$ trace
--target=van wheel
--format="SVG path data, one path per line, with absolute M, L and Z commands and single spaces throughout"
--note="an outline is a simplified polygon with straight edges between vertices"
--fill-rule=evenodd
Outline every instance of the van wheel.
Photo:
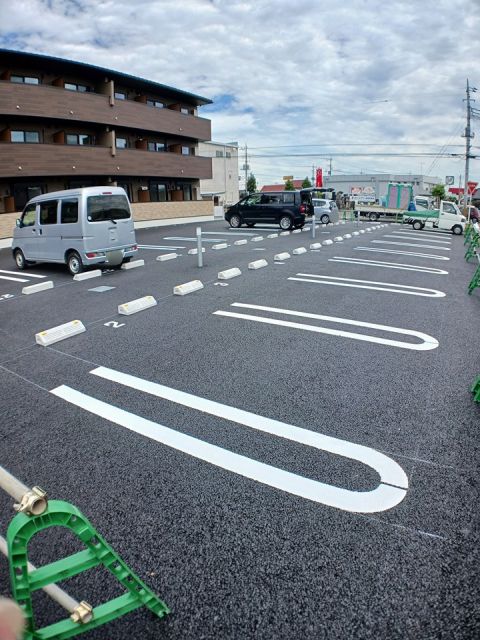
M 67 266 L 69 271 L 71 275 L 75 275 L 81 273 L 83 270 L 83 264 L 80 255 L 76 251 L 72 251 L 74 252 L 69 253 L 67 260 Z
M 461 235 L 463 231 L 461 225 L 454 225 L 452 229 L 453 234 L 457 235 Z
M 320 219 L 320 222 L 323 224 L 328 224 L 330 221 L 329 215 L 327 214 L 323 214 Z
M 281 217 L 279 221 L 279 225 L 282 230 L 290 230 L 293 226 L 291 217 L 287 215 L 285 215 Z
M 23 253 L 20 249 L 16 249 L 14 253 L 14 257 L 16 264 L 17 268 L 20 270 L 24 270 L 32 263 L 27 262 Z
M 423 229 L 424 225 L 421 221 L 416 220 L 413 224 L 413 229 L 418 230 L 419 230 Z
M 232 215 L 229 221 L 230 226 L 233 228 L 239 228 L 241 225 L 242 224 L 240 216 L 237 214 L 233 214 L 235 215 Z

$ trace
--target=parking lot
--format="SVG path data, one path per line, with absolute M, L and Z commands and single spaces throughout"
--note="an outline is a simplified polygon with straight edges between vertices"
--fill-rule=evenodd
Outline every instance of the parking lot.
M 317 227 L 314 240 L 309 229 L 280 236 L 276 227 L 230 230 L 223 220 L 203 224 L 204 268 L 197 267 L 195 224 L 137 230 L 139 268 L 107 271 L 100 277 L 75 283 L 63 266 L 39 264 L 19 273 L 8 250 L 0 250 L 0 377 L 3 413 L 0 463 L 28 485 L 40 485 L 51 497 L 73 502 L 150 587 L 170 606 L 172 613 L 160 621 L 144 608 L 91 633 L 88 638 L 169 638 L 177 640 L 211 638 L 474 638 L 479 629 L 478 410 L 468 390 L 478 373 L 478 293 L 465 294 L 473 267 L 464 261 L 463 238 L 392 224 L 350 223 Z M 117 595 L 117 585 L 105 571 L 95 570 L 63 584 L 72 595 L 95 605 Z M 39 565 L 78 548 L 70 539 L 50 532 L 33 544 L 30 560 Z M 35 344 L 35 333 L 78 319 L 87 331 L 48 348 Z M 130 316 L 118 315 L 118 305 L 152 295 L 158 305 Z M 37 617 L 44 625 L 62 614 L 41 594 L 33 601 L 42 608 Z M 0 530 L 3 535 L 13 514 L 9 497 L 0 493 Z M 173 286 L 199 279 L 205 287 L 187 296 L 173 296 Z M 50 279 L 55 287 L 33 295 L 22 295 L 22 287 Z M 0 555 L 0 593 L 9 594 L 7 561 Z M 217 278 L 218 272 L 237 267 L 242 274 L 228 281 Z M 268 266 L 248 270 L 249 262 L 266 259 Z M 341 237 L 342 241 L 312 249 L 310 245 Z M 175 252 L 178 258 L 157 262 L 157 256 Z

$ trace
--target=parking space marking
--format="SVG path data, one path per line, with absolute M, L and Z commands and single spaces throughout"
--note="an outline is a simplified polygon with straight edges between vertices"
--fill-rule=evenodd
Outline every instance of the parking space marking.
M 103 367 L 90 371 L 94 375 L 145 393 L 284 439 L 362 463 L 377 472 L 381 480 L 377 487 L 370 491 L 352 491 L 307 478 L 227 450 L 124 410 L 64 385 L 51 390 L 52 394 L 80 408 L 160 443 L 221 468 L 266 485 L 320 504 L 355 513 L 376 513 L 393 508 L 405 498 L 408 487 L 408 478 L 400 465 L 388 456 L 368 447 L 311 431 L 232 407 Z
M 395 232 L 398 233 L 404 233 L 410 235 L 424 235 L 426 234 L 439 236 L 450 237 L 453 235 L 450 231 L 436 230 L 423 230 L 420 232 L 414 230 L 404 229 L 396 229 Z
M 229 232 L 213 232 L 203 231 L 202 229 L 202 236 L 204 235 L 225 236 L 229 236 L 232 234 Z M 234 230 L 236 229 L 232 229 L 229 231 L 236 231 L 236 235 L 250 236 L 254 236 L 258 234 L 255 232 L 241 232 Z
M 10 281 L 25 283 L 29 281 L 28 279 L 21 279 L 23 278 L 14 277 L 4 276 L 0 274 L 0 279 Z
M 302 277 L 289 277 L 288 280 L 306 282 L 313 284 L 339 286 L 373 290 L 435 298 L 442 298 L 447 295 L 443 292 L 433 289 L 383 282 L 372 281 L 320 275 L 299 273 L 295 274 Z M 380 285 L 378 286 L 370 286 L 372 285 Z
M 401 246 L 414 247 L 423 248 L 427 248 L 446 251 L 450 251 L 452 249 L 449 247 L 442 247 L 433 245 L 401 242 L 390 241 L 378 240 L 372 240 L 371 243 L 392 245 Z
M 195 242 L 195 243 L 198 241 L 197 237 L 166 237 L 162 239 L 174 241 Z M 224 239 L 220 238 L 204 238 L 202 232 L 202 242 L 212 243 L 223 242 Z M 182 247 L 180 248 L 184 248 L 186 247 Z
M 407 239 L 417 241 L 421 240 L 431 242 L 438 244 L 451 244 L 451 240 L 441 240 L 433 239 L 429 237 L 428 238 L 409 235 L 406 239 L 404 234 L 386 234 L 382 237 L 391 238 L 401 239 L 403 240 Z
M 451 259 L 444 256 L 440 256 L 433 254 L 426 254 L 406 251 L 398 250 L 377 248 L 361 247 L 355 247 L 354 249 L 358 251 L 380 252 L 384 253 L 400 255 L 405 255 L 430 259 L 448 261 Z
M 169 246 L 157 245 L 137 245 L 138 249 L 153 250 L 167 250 L 169 251 L 173 249 L 184 249 L 187 247 L 183 246 L 175 246 L 167 245 Z
M 44 279 L 48 277 L 46 276 L 37 274 L 33 274 L 28 272 L 29 273 L 25 273 L 21 274 L 22 275 L 29 278 L 33 278 Z M 13 271 L 0 269 L 0 274 L 8 274 L 16 276 L 20 275 L 19 273 L 18 271 Z
M 402 348 L 410 350 L 425 351 L 437 348 L 439 344 L 436 339 L 422 332 L 395 327 L 329 316 L 325 316 L 316 314 L 242 303 L 232 303 L 232 307 L 238 307 L 305 318 L 374 329 L 390 333 L 394 333 L 418 338 L 423 342 L 417 343 L 411 343 L 340 330 L 321 327 L 260 316 L 224 311 L 214 311 L 214 315 L 243 319 L 256 322 L 281 326 L 363 341 Z
M 336 256 L 327 261 L 363 266 L 397 269 L 403 270 L 423 272 L 424 273 L 440 275 L 447 275 L 448 271 L 443 270 L 436 268 L 431 268 L 402 263 L 395 263 L 380 261 L 357 258 L 344 258 Z

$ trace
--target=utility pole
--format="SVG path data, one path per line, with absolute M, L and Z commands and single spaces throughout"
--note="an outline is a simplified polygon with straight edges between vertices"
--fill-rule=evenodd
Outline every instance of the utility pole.
M 330 156 L 329 163 L 329 176 L 333 175 L 332 174 L 332 159 Z
M 315 182 L 315 166 L 316 165 L 312 164 L 312 186 L 316 186 Z
M 245 194 L 247 194 L 247 183 L 248 163 L 248 151 L 247 144 L 245 144 L 245 160 L 244 164 L 245 178 Z
M 464 192 L 463 205 L 464 203 L 464 215 L 467 215 L 468 194 L 469 168 L 469 161 L 471 157 L 471 140 L 474 136 L 471 130 L 471 99 L 470 95 L 472 92 L 476 92 L 476 88 L 469 86 L 469 81 L 467 78 L 466 92 L 467 120 L 464 136 L 466 140 L 465 165 Z

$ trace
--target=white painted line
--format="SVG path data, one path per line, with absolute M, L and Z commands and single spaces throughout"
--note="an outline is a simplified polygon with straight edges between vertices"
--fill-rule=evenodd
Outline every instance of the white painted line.
M 174 240 L 188 242 L 197 242 L 197 237 L 165 237 L 164 240 Z M 214 243 L 223 242 L 223 239 L 219 238 L 204 238 L 202 232 L 202 242 L 209 243 Z M 215 234 L 218 235 L 222 235 L 220 234 Z
M 448 261 L 451 259 L 444 256 L 440 256 L 432 254 L 427 254 L 412 252 L 405 251 L 376 248 L 362 247 L 355 247 L 354 249 L 358 251 L 362 251 L 377 252 L 400 255 L 405 255 L 430 259 L 434 259 L 439 260 Z
M 198 254 L 198 250 L 199 249 L 196 248 L 188 250 L 188 255 L 196 255 Z M 205 253 L 206 250 L 203 246 L 202 249 L 202 253 Z
M 180 249 L 184 249 L 187 247 L 183 246 L 157 245 L 138 245 L 139 250 L 140 249 L 153 250 L 165 250 Z
M 46 290 L 54 288 L 54 284 L 53 281 L 48 281 L 40 283 L 33 285 L 27 286 L 22 288 L 22 294 L 28 295 L 37 293 Z
M 121 266 L 122 271 L 123 270 L 130 270 L 135 268 L 144 266 L 146 262 L 142 259 L 138 259 L 140 260 L 135 260 L 127 263 L 123 263 Z
M 283 261 L 288 259 L 291 257 L 289 253 L 287 252 L 283 252 L 285 253 L 281 253 L 274 255 L 274 260 L 277 261 Z
M 225 236 L 231 236 L 231 232 L 234 231 L 237 235 L 241 235 L 248 236 L 255 235 L 255 232 L 243 232 L 236 230 L 238 229 L 230 228 L 229 231 L 225 232 L 213 232 L 203 231 L 202 229 L 202 238 L 204 235 Z
M 318 243 L 314 243 L 310 244 L 310 249 L 316 250 L 321 248 L 322 244 L 321 242 L 316 242 Z
M 300 255 L 306 253 L 307 253 L 307 249 L 304 247 L 299 247 L 294 249 L 293 249 L 292 253 L 295 255 Z
M 125 303 L 118 305 L 118 313 L 122 315 L 131 315 L 135 313 L 139 312 L 157 305 L 157 302 L 153 296 L 146 296 L 141 298 Z
M 17 276 L 22 275 L 17 271 L 13 271 L 0 269 L 0 274 L 7 274 L 15 276 Z M 24 275 L 29 277 L 27 278 L 32 278 L 45 279 L 47 276 L 29 273 L 25 273 Z
M 424 234 L 434 235 L 438 237 L 451 237 L 452 235 L 451 231 L 435 230 L 428 230 L 424 229 L 420 231 L 415 230 L 406 228 L 394 229 L 398 233 L 403 233 L 411 235 L 426 235 Z
M 413 243 L 378 240 L 372 240 L 371 243 L 382 244 L 392 245 L 399 246 L 404 246 L 418 248 L 427 248 L 446 251 L 450 251 L 452 249 L 448 247 L 442 247 L 433 245 Z
M 254 270 L 262 268 L 268 266 L 268 262 L 264 259 L 260 259 L 249 263 L 248 265 L 248 269 Z
M 235 267 L 236 268 L 231 268 L 220 272 L 218 273 L 217 278 L 220 280 L 225 280 L 240 276 L 242 272 L 241 271 L 240 269 Z
M 404 498 L 408 486 L 408 479 L 403 469 L 389 457 L 375 449 L 268 418 L 126 374 L 104 367 L 99 367 L 89 372 L 99 377 L 127 387 L 242 426 L 364 464 L 374 470 L 378 474 L 381 484 L 372 491 L 352 491 L 308 479 L 234 453 L 172 429 L 145 419 L 81 393 L 65 385 L 52 389 L 51 393 L 81 408 L 166 445 L 225 469 L 265 484 L 316 502 L 348 511 L 370 513 L 391 508 Z M 390 489 L 397 490 L 390 494 Z
M 35 334 L 35 340 L 37 344 L 45 347 L 60 341 L 79 334 L 86 331 L 85 327 L 82 322 L 78 320 L 72 321 Z
M 73 278 L 74 281 L 82 281 L 87 280 L 93 278 L 102 276 L 102 271 L 99 269 L 94 269 L 96 270 L 87 271 L 74 275 Z
M 25 283 L 30 281 L 27 279 L 15 277 L 5 276 L 0 275 L 0 279 L 3 280 L 19 282 Z
M 276 238 L 278 237 L 278 233 L 271 233 L 273 234 L 269 234 L 265 237 L 272 239 L 270 238 Z
M 329 239 L 327 239 L 322 242 L 323 247 L 324 246 L 334 245 L 333 244 L 333 240 Z
M 241 239 L 239 240 L 235 240 L 233 244 L 238 246 L 240 245 L 244 245 L 248 243 L 248 240 L 246 239 Z
M 380 338 L 364 334 L 331 329 L 298 323 L 257 316 L 221 311 L 215 311 L 214 315 L 240 318 L 262 323 L 270 324 L 288 327 L 336 336 L 413 350 L 424 351 L 438 348 L 438 341 L 434 338 L 421 332 L 394 327 L 329 316 L 326 316 L 303 312 L 299 312 L 283 309 L 234 302 L 231 306 L 258 310 L 305 318 L 316 319 L 340 324 L 344 324 L 375 329 L 382 331 L 416 337 L 420 339 L 422 343 L 409 343 L 390 339 Z
M 435 298 L 443 298 L 447 295 L 443 292 L 433 289 L 384 282 L 363 280 L 320 275 L 297 273 L 296 275 L 301 277 L 289 277 L 288 280 L 307 282 L 315 284 L 319 284 L 339 286 L 373 290 Z
M 221 250 L 227 248 L 229 245 L 226 243 L 218 243 L 220 244 L 216 244 L 212 245 L 211 249 L 214 250 Z
M 333 238 L 334 242 L 343 242 L 343 237 L 339 236 Z
M 180 295 L 182 296 L 199 290 L 204 288 L 203 283 L 199 280 L 194 280 L 174 287 L 173 292 L 174 295 Z
M 170 253 L 166 254 L 160 255 L 156 257 L 156 261 L 161 261 L 159 262 L 168 261 L 174 259 L 175 259 L 179 256 L 178 255 L 177 253 Z
M 255 236 L 251 238 L 251 242 L 256 242 L 263 241 L 264 237 L 262 236 Z
M 423 238 L 416 236 L 410 235 L 406 238 L 404 234 L 396 233 L 398 234 L 386 234 L 382 237 L 388 238 L 392 238 L 405 240 L 407 239 L 411 240 L 415 241 L 419 241 L 421 240 L 438 244 L 442 244 L 449 245 L 451 244 L 451 240 L 441 240 L 433 239 L 429 237 L 425 238 L 425 235 Z
M 355 265 L 405 270 L 410 271 L 416 271 L 430 274 L 443 275 L 447 275 L 448 271 L 435 268 L 431 268 L 415 265 L 400 263 L 395 263 L 372 260 L 349 258 L 344 258 L 337 256 L 329 259 L 330 261 Z

